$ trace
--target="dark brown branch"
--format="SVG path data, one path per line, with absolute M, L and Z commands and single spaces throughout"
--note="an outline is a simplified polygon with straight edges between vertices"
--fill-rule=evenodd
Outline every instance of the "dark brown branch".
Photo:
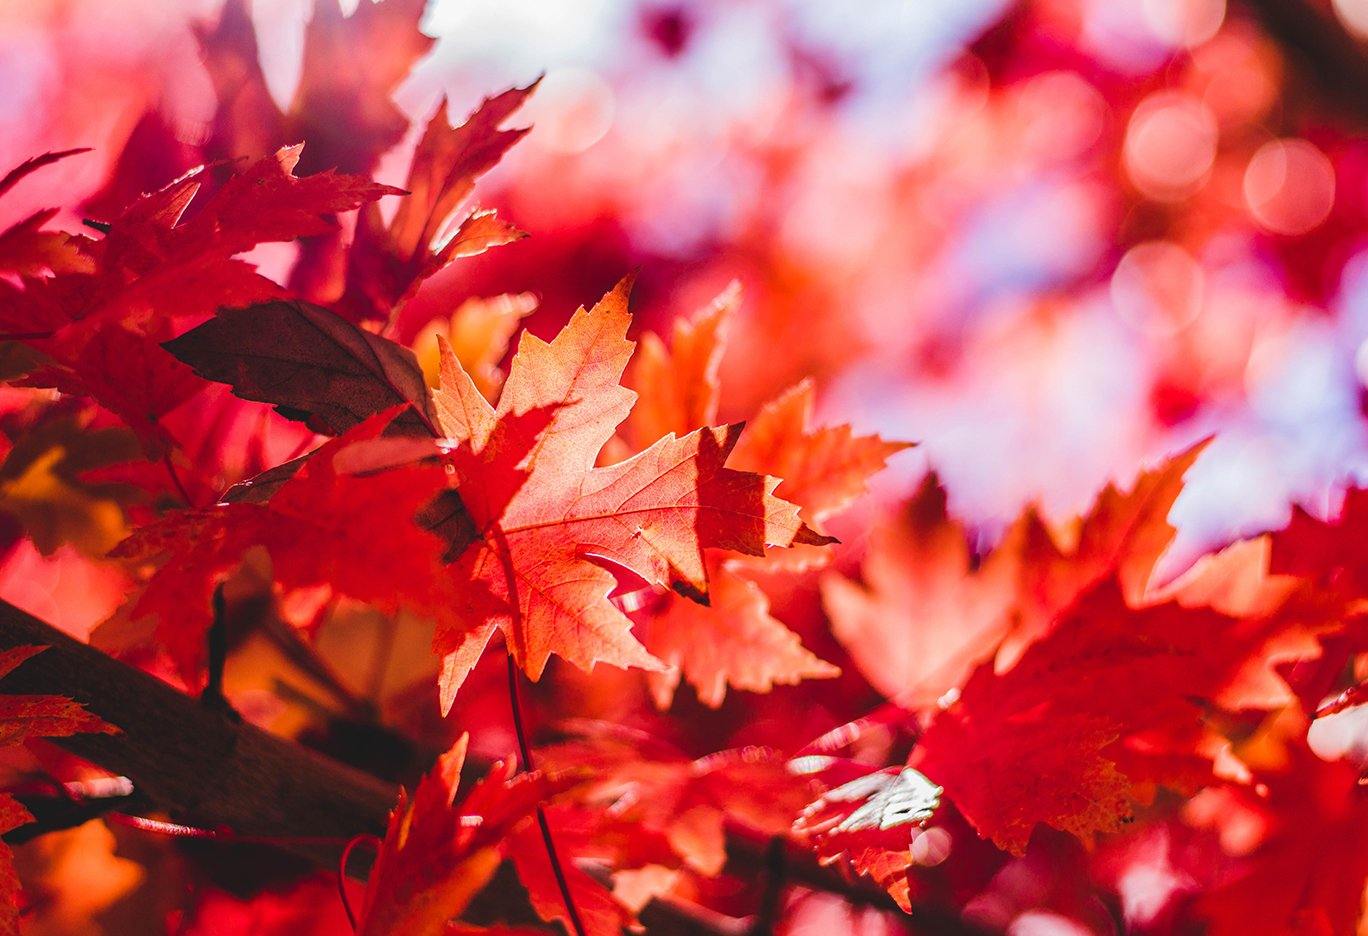
M 179 821 L 205 828 L 228 828 L 246 836 L 350 838 L 362 832 L 381 833 L 396 793 L 395 787 L 202 705 L 167 684 L 71 638 L 9 604 L 0 602 L 0 648 L 38 644 L 52 647 L 9 674 L 0 689 L 7 693 L 70 695 L 100 717 L 122 729 L 120 735 L 84 734 L 53 742 L 107 770 L 130 778 L 143 801 Z M 334 864 L 341 850 L 311 848 L 311 858 Z

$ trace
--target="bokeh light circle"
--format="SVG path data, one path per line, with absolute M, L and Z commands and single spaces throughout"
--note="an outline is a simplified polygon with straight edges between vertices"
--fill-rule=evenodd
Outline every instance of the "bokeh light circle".
M 1121 318 L 1141 331 L 1161 335 L 1172 335 L 1193 322 L 1201 311 L 1204 292 L 1204 276 L 1201 266 L 1183 247 L 1168 241 L 1151 241 L 1134 246 L 1121 258 L 1110 281 L 1110 290 L 1113 306 Z
M 1335 173 L 1330 160 L 1309 141 L 1298 139 L 1277 139 L 1264 144 L 1251 159 L 1244 174 L 1243 193 L 1249 211 L 1262 228 L 1275 233 L 1289 235 L 1303 234 L 1320 224 L 1330 212 L 1335 197 Z
M 1194 96 L 1182 92 L 1164 91 L 1150 95 L 1138 105 L 1128 124 L 1123 149 L 1123 161 L 1128 179 L 1144 195 L 1157 201 L 1176 201 L 1193 194 L 1205 182 L 1214 160 L 1218 134 L 1216 120 L 1208 107 Z

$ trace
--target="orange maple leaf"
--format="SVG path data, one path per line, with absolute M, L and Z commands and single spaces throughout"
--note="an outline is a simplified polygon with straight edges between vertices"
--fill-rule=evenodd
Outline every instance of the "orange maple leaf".
M 1018 557 L 1011 546 L 993 551 L 977 568 L 965 531 L 948 515 L 945 491 L 932 474 L 892 522 L 879 525 L 872 534 L 862 569 L 862 586 L 832 571 L 822 578 L 822 594 L 834 636 L 844 645 L 862 674 L 884 695 L 912 709 L 932 706 L 942 695 L 962 685 L 974 667 L 992 656 L 1013 620 L 1011 611 L 1017 599 Z
M 461 682 L 496 628 L 502 631 L 514 659 L 535 681 L 553 653 L 585 669 L 597 662 L 656 670 L 665 668 L 631 634 L 631 620 L 607 599 L 617 580 L 603 562 L 619 565 L 650 583 L 705 600 L 709 585 L 704 551 L 713 547 L 761 557 L 768 547 L 829 543 L 800 520 L 797 508 L 773 494 L 780 480 L 725 467 L 741 427 L 704 428 L 683 437 L 667 436 L 626 462 L 595 468 L 600 452 L 630 411 L 635 395 L 619 383 L 633 346 L 628 340 L 627 279 L 590 310 L 580 309 L 552 343 L 524 332 L 496 409 L 488 404 L 452 354 L 445 352 L 436 408 L 441 429 L 460 444 L 451 455 L 457 486 L 478 534 L 453 566 L 461 601 L 454 610 L 463 626 L 439 631 L 438 646 L 446 656 L 441 682 L 443 710 L 448 709 Z
M 1203 448 L 1200 444 L 1141 474 L 1128 493 L 1108 484 L 1087 513 L 1062 529 L 1050 529 L 1033 508 L 1025 511 L 981 562 L 976 562 L 965 531 L 947 513 L 945 493 L 932 475 L 898 516 L 874 530 L 863 566 L 863 585 L 832 573 L 823 578 L 823 597 L 835 633 L 871 684 L 889 697 L 911 707 L 926 707 L 961 685 L 975 666 L 995 656 L 999 670 L 1008 668 L 1026 648 L 1049 631 L 1057 615 L 1091 587 L 1114 575 L 1130 605 L 1144 602 L 1156 562 L 1175 536 L 1166 518 L 1182 487 L 1182 477 Z

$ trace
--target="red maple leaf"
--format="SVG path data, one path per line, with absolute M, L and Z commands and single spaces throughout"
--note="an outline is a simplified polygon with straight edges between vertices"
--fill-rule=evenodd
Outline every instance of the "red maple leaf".
M 524 88 L 514 88 L 486 100 L 459 126 L 450 123 L 448 104 L 444 99 L 427 125 L 412 158 L 406 184 L 409 193 L 389 223 L 385 224 L 377 207 L 367 208 L 359 219 L 356 238 L 348 251 L 345 288 L 338 308 L 355 320 L 392 317 L 428 278 L 454 259 L 470 256 L 524 237 L 524 233 L 497 218 L 493 211 L 470 211 L 459 223 L 451 224 L 453 216 L 469 197 L 478 178 L 494 166 L 527 131 L 498 129 L 535 89 L 535 83 Z
M 362 936 L 403 936 L 426 933 L 449 933 L 448 925 L 486 884 L 518 840 L 509 836 L 532 815 L 539 801 L 552 789 L 540 774 L 525 773 L 515 776 L 513 763 L 496 763 L 459 805 L 454 802 L 468 742 L 464 734 L 421 781 L 411 799 L 402 790 L 368 881 L 356 932 Z M 540 841 L 532 849 L 542 851 Z
M 1127 604 L 1117 583 L 1107 582 L 1086 594 L 1004 673 L 985 663 L 971 676 L 957 702 L 934 719 L 909 761 L 939 785 L 981 835 L 1020 855 L 1037 823 L 1047 824 L 1089 840 L 1095 833 L 1115 830 L 1133 813 L 1133 803 L 1150 799 L 1155 784 L 1191 789 L 1209 777 L 1213 747 L 1202 715 L 1278 633 L 1298 623 L 1298 615 L 1235 618 L 1206 607 L 1186 607 L 1175 600 L 1135 610 Z
M 934 475 L 928 476 L 917 493 L 891 521 L 878 526 L 871 535 L 862 570 L 862 585 L 832 571 L 822 578 L 822 595 L 834 635 L 845 647 L 863 675 L 879 692 L 909 708 L 928 708 L 949 691 L 960 687 L 976 665 L 991 657 L 1015 620 L 1012 613 L 1018 599 L 1019 557 L 1009 532 L 1007 543 L 977 563 L 966 532 L 948 515 L 945 492 Z
M 1034 509 L 1027 509 L 989 554 L 976 561 L 967 534 L 947 513 L 945 493 L 932 475 L 898 516 L 872 533 L 861 585 L 833 573 L 823 578 L 823 597 L 836 635 L 874 687 L 908 707 L 929 707 L 947 692 L 959 688 L 974 666 L 995 656 L 1003 669 L 1050 627 L 1054 617 L 1088 589 L 1114 575 L 1129 603 L 1143 600 L 1157 560 L 1174 537 L 1166 516 L 1182 488 L 1182 477 L 1201 450 L 1200 444 L 1141 475 L 1127 494 L 1109 485 L 1098 497 L 1089 512 L 1062 531 L 1049 528 Z
M 725 832 L 728 825 L 743 827 L 761 839 L 784 834 L 816 788 L 812 780 L 794 772 L 781 752 L 761 747 L 732 748 L 694 759 L 643 733 L 600 723 L 567 722 L 577 736 L 539 751 L 539 762 L 554 772 L 580 768 L 590 772 L 590 778 L 566 795 L 579 803 L 606 809 L 643 832 L 661 836 L 678 860 L 706 877 L 720 874 L 726 859 Z
M 300 178 L 293 174 L 303 146 L 294 146 L 248 163 L 201 203 L 195 200 L 205 168 L 197 169 L 159 191 L 140 198 L 112 221 L 104 238 L 75 238 L 83 263 L 49 278 L 29 279 L 6 305 L 0 324 L 50 359 L 31 373 L 28 383 L 88 395 L 124 419 L 155 455 L 171 441 L 157 423 L 199 388 L 186 369 L 159 346 L 184 322 L 201 318 L 221 306 L 238 306 L 281 295 L 281 288 L 236 256 L 261 243 L 289 240 L 334 229 L 333 215 L 399 190 L 330 171 Z

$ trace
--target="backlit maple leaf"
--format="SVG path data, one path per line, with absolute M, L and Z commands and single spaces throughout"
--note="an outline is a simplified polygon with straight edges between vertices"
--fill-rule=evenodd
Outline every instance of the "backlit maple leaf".
M 1035 639 L 1048 632 L 1056 615 L 1087 590 L 1110 575 L 1117 578 L 1129 603 L 1143 601 L 1156 562 L 1175 535 L 1166 518 L 1182 487 L 1182 477 L 1202 449 L 1199 444 L 1140 476 L 1127 494 L 1110 485 L 1097 497 L 1089 512 L 1061 531 L 1048 528 L 1034 509 L 1025 511 L 981 561 L 974 556 L 967 534 L 947 513 L 945 493 L 932 475 L 899 515 L 874 530 L 864 564 L 862 585 L 833 573 L 823 577 L 823 598 L 836 634 L 869 681 L 887 696 L 911 707 L 926 707 L 962 685 L 974 666 L 996 656 L 999 668 L 1007 668 Z
M 992 655 L 1014 621 L 1011 611 L 1018 598 L 1018 558 L 1010 545 L 996 550 L 977 566 L 965 531 L 947 513 L 945 492 L 933 474 L 896 517 L 874 529 L 862 569 L 862 586 L 834 572 L 822 578 L 822 593 L 834 635 L 844 645 L 863 674 L 884 695 L 910 708 L 930 707 L 946 693 L 961 686 L 974 667 Z
M 907 767 L 892 767 L 874 771 L 862 765 L 821 756 L 798 758 L 793 764 L 800 772 L 818 775 L 832 787 L 805 809 L 792 828 L 796 837 L 810 840 L 818 856 L 825 862 L 848 859 L 856 871 L 872 878 L 905 910 L 913 910 L 908 869 L 920 862 L 914 847 L 924 826 L 936 815 L 943 790 L 918 771 Z
M 648 582 L 701 600 L 709 591 L 704 549 L 717 548 L 758 556 L 768 547 L 828 543 L 799 520 L 797 508 L 773 495 L 779 480 L 725 467 L 739 437 L 739 427 L 705 428 L 682 437 L 668 436 L 627 461 L 595 468 L 601 450 L 630 412 L 635 395 L 618 384 L 633 346 L 624 338 L 630 321 L 626 301 L 630 282 L 623 281 L 591 310 L 580 310 L 550 344 L 524 332 L 496 409 L 488 404 L 451 354 L 446 355 L 436 404 L 440 426 L 459 446 L 451 455 L 456 483 L 479 535 L 454 565 L 463 628 L 439 632 L 439 647 L 448 656 L 441 683 L 444 710 L 495 628 L 502 630 L 513 658 L 536 680 L 552 652 L 585 669 L 597 661 L 660 670 L 664 667 L 631 636 L 631 621 L 607 599 L 616 582 L 602 561 L 622 566 Z M 539 413 L 543 414 L 533 433 L 526 423 Z
M 341 310 L 355 319 L 384 318 L 393 315 L 427 278 L 453 260 L 521 239 L 525 234 L 488 211 L 473 210 L 449 229 L 452 217 L 470 195 L 478 178 L 498 163 L 506 151 L 527 133 L 527 129 L 503 130 L 499 126 L 517 110 L 536 87 L 535 83 L 486 99 L 462 125 L 452 124 L 446 99 L 428 123 L 414 153 L 405 185 L 409 193 L 387 225 L 377 209 L 366 209 L 359 220 L 356 238 L 349 251 L 344 292 L 339 303 Z

